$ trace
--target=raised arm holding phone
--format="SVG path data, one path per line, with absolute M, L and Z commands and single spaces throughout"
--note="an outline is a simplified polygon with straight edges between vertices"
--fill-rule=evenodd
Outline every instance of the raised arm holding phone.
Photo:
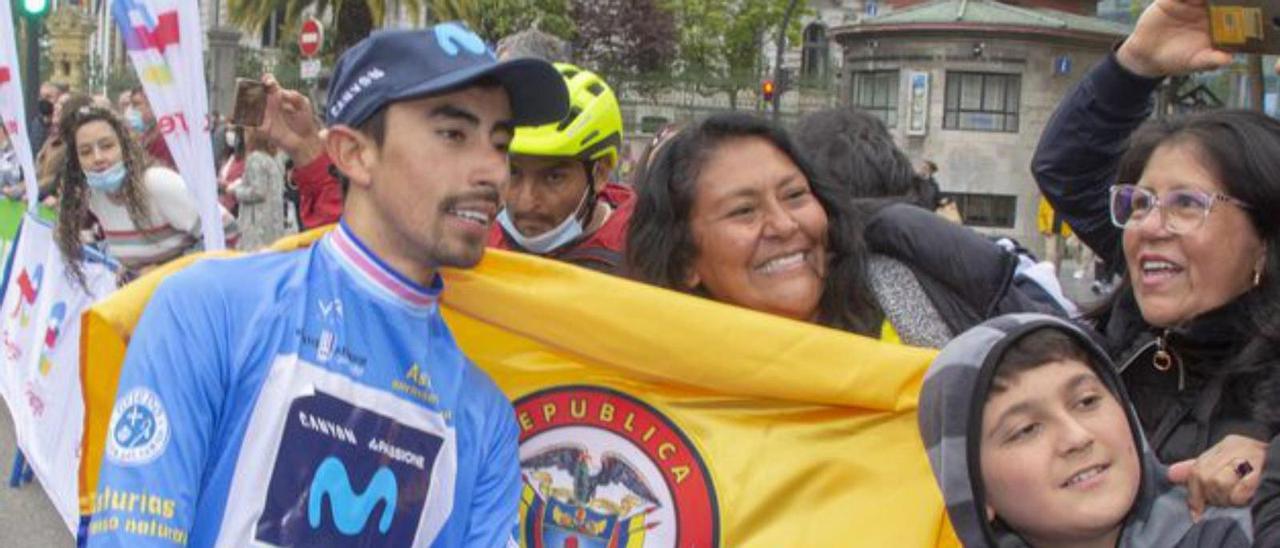
M 322 128 L 309 99 L 300 92 L 283 88 L 271 74 L 264 74 L 261 80 L 265 87 L 265 106 L 261 128 L 271 142 L 291 158 L 295 166 L 289 178 L 297 188 L 299 196 L 298 213 L 304 230 L 337 222 L 343 212 L 343 192 L 340 181 L 331 173 L 332 162 L 325 150 L 321 132 Z
M 1165 77 L 1221 68 L 1233 62 L 1233 53 L 1216 48 L 1210 32 L 1210 7 L 1206 0 L 1157 0 L 1142 14 L 1132 34 L 1065 98 L 1042 135 L 1032 166 L 1040 189 L 1086 244 L 1101 256 L 1126 263 L 1126 282 L 1107 306 L 1089 317 L 1108 343 L 1151 444 L 1165 464 L 1173 464 L 1168 479 L 1187 485 L 1192 516 L 1201 516 L 1207 506 L 1247 505 L 1263 478 L 1266 444 L 1276 433 L 1277 420 L 1258 411 L 1268 398 L 1256 386 L 1275 371 L 1278 335 L 1263 318 L 1276 305 L 1277 229 L 1274 213 L 1280 205 L 1280 185 L 1273 182 L 1280 169 L 1280 123 L 1257 112 L 1221 110 L 1151 121 L 1152 94 Z

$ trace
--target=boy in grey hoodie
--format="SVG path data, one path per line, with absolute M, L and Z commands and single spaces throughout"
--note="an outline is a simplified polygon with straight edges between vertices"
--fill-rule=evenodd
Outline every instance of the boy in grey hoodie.
M 1015 314 L 992 319 L 965 332 L 945 346 L 926 375 L 919 406 L 919 426 L 953 526 L 962 542 L 969 548 L 1058 547 L 1249 547 L 1251 530 L 1247 509 L 1211 509 L 1194 524 L 1186 504 L 1186 490 L 1167 481 L 1167 470 L 1151 453 L 1114 367 L 1104 351 L 1073 323 L 1040 314 Z

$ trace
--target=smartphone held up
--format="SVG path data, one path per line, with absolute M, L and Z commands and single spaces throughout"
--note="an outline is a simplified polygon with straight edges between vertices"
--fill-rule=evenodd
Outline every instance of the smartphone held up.
M 260 127 L 264 120 L 267 99 L 266 92 L 266 87 L 262 82 L 250 79 L 238 78 L 236 88 L 231 123 L 243 127 Z
M 1211 36 L 1215 47 L 1222 50 L 1232 52 L 1271 54 L 1280 54 L 1280 0 L 1209 0 L 1208 5 Z

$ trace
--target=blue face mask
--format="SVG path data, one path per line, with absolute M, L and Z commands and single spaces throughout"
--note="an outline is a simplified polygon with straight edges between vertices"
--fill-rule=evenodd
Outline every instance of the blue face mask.
M 131 109 L 126 112 L 125 118 L 130 128 L 137 133 L 145 133 L 147 128 L 140 111 Z
M 84 171 L 87 184 L 93 190 L 109 194 L 114 194 L 119 190 L 126 177 L 127 173 L 124 163 L 120 161 L 100 172 Z
M 590 193 L 589 187 L 572 214 L 556 227 L 536 236 L 530 237 L 524 235 L 517 229 L 506 208 L 499 212 L 497 220 L 507 234 L 522 248 L 536 254 L 546 254 L 573 241 L 583 234 L 584 229 L 578 214 Z

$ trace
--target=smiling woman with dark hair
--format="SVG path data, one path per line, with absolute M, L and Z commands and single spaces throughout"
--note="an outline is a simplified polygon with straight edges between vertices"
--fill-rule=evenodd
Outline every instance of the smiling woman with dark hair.
M 1211 48 L 1208 17 L 1203 0 L 1158 0 L 1142 16 L 1133 33 L 1115 52 L 1098 64 L 1064 100 L 1043 133 L 1032 165 L 1040 189 L 1081 239 L 1101 257 L 1125 264 L 1125 281 L 1110 301 L 1090 316 L 1118 366 L 1149 441 L 1163 462 L 1175 464 L 1171 478 L 1188 485 L 1193 514 L 1210 505 L 1247 505 L 1264 469 L 1266 443 L 1280 431 L 1280 377 L 1280 348 L 1280 154 L 1280 121 L 1249 111 L 1213 111 L 1149 122 L 1153 93 L 1165 75 L 1186 73 L 1231 63 L 1232 55 Z M 1265 466 L 1268 475 L 1280 472 L 1273 461 Z M 1277 546 L 1276 538 L 1256 545 Z
M 628 238 L 628 257 L 634 277 L 653 284 L 776 315 L 919 346 L 940 346 L 956 333 L 994 313 L 1042 309 L 1009 286 L 1014 259 L 971 231 L 951 224 L 930 212 L 907 205 L 855 204 L 844 187 L 816 176 L 784 131 L 762 119 L 744 114 L 717 114 L 679 133 L 664 145 L 643 174 Z M 867 226 L 877 227 L 878 250 L 891 243 L 894 236 L 911 236 L 938 250 L 932 256 L 950 254 L 959 257 L 946 280 L 934 279 L 901 262 L 868 251 Z

